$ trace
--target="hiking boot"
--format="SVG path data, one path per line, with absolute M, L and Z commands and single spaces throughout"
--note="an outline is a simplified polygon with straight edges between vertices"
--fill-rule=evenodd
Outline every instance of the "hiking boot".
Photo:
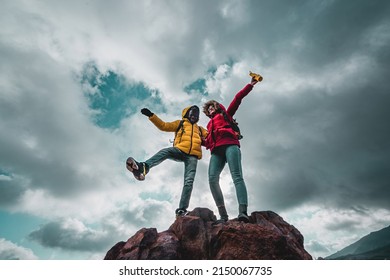
M 228 221 L 228 216 L 227 211 L 224 205 L 216 207 L 218 208 L 219 216 L 220 214 L 220 219 L 218 221 L 224 222 Z
M 243 204 L 240 204 L 239 207 L 239 211 L 238 220 L 243 222 L 245 223 L 249 223 L 250 221 L 249 217 L 247 213 L 247 205 Z
M 129 157 L 126 162 L 126 167 L 129 171 L 133 173 L 134 177 L 138 180 L 141 181 L 145 180 L 145 177 L 149 170 L 149 169 L 146 163 L 142 162 L 137 162 L 134 158 L 130 157 Z
M 177 208 L 175 212 L 176 216 L 177 217 L 181 217 L 185 216 L 189 213 L 186 209 L 180 208 L 178 208 L 178 210 Z
M 243 213 L 245 212 L 241 213 L 238 215 L 238 221 L 245 222 L 243 223 L 248 223 L 250 222 L 249 215 L 248 217 L 247 213 Z
M 213 222 L 213 225 L 222 224 L 227 222 L 228 220 L 228 215 L 226 209 L 224 205 L 220 206 L 217 206 L 219 215 L 220 215 L 220 219 L 216 220 L 218 221 Z

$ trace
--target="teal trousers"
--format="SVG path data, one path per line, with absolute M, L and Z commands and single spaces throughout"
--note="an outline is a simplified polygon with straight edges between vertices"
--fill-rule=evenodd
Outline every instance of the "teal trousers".
M 196 173 L 198 158 L 195 156 L 184 153 L 175 147 L 169 147 L 163 149 L 159 151 L 149 159 L 144 162 L 149 166 L 150 169 L 164 161 L 164 160 L 169 159 L 176 161 L 183 162 L 184 164 L 184 180 L 179 207 L 179 208 L 187 210 L 190 201 L 191 195 L 193 188 L 193 184 Z
M 237 198 L 240 205 L 248 205 L 248 200 L 247 189 L 243 177 L 242 167 L 241 160 L 241 153 L 240 148 L 236 145 L 226 145 L 228 146 L 217 147 L 215 151 L 211 155 L 208 173 L 209 177 L 209 184 L 212 195 L 217 206 L 221 206 L 224 205 L 224 199 L 219 182 L 221 173 L 227 161 L 229 167 L 232 179 L 235 187 L 236 193 Z

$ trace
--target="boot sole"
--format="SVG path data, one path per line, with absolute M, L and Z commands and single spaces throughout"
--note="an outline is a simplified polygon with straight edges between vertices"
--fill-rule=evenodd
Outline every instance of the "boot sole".
M 138 166 L 137 163 L 134 158 L 130 157 L 126 160 L 126 167 L 134 176 L 137 180 L 141 181 L 145 180 L 145 176 L 138 170 Z

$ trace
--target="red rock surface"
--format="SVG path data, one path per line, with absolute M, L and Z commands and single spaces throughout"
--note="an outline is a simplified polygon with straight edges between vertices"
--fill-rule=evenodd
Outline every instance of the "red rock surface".
M 276 213 L 269 211 L 253 212 L 250 217 L 251 223 L 240 222 L 235 219 L 222 224 L 215 225 L 216 218 L 213 212 L 206 208 L 196 208 L 186 216 L 176 219 L 169 229 L 159 234 L 155 228 L 143 228 L 125 242 L 119 242 L 106 253 L 105 260 L 162 260 L 166 259 L 199 260 L 232 260 L 236 259 L 245 260 L 311 260 L 311 256 L 304 248 L 302 235 L 295 227 L 287 223 Z

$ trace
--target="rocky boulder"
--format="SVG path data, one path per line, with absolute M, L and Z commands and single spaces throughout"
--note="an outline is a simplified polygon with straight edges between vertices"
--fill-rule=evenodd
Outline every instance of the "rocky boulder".
M 250 216 L 250 223 L 244 223 L 234 219 L 222 224 L 215 224 L 216 218 L 213 212 L 206 208 L 196 208 L 186 216 L 177 218 L 167 231 L 158 233 L 155 228 L 142 228 L 125 242 L 119 242 L 108 251 L 105 257 L 106 260 L 206 260 L 311 260 L 311 256 L 304 248 L 302 234 L 293 226 L 287 223 L 276 213 L 269 211 L 263 211 L 253 212 Z

